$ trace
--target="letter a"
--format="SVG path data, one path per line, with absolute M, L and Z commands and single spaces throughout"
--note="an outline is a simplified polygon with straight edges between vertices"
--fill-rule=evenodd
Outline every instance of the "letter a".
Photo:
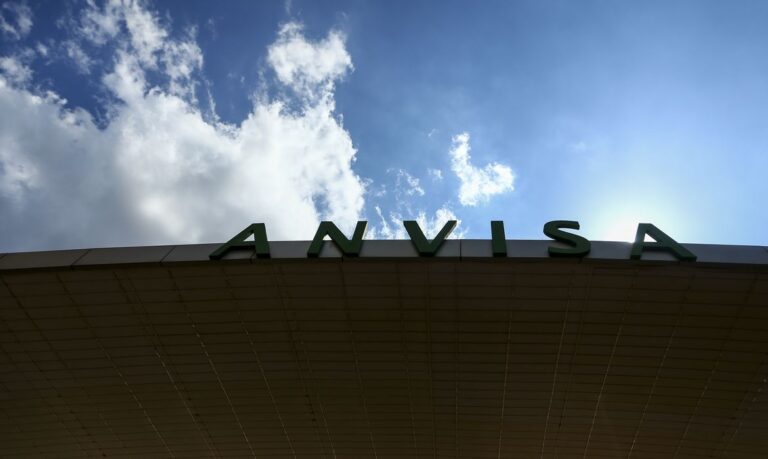
M 667 251 L 673 254 L 677 259 L 685 261 L 695 261 L 697 256 L 688 250 L 654 225 L 649 223 L 639 223 L 637 229 L 635 241 L 632 246 L 631 255 L 631 259 L 641 259 L 642 253 L 645 250 Z M 652 237 L 657 242 L 644 242 L 646 234 Z
M 210 259 L 215 260 L 222 259 L 231 249 L 246 248 L 253 249 L 258 258 L 270 258 L 270 252 L 269 245 L 266 233 L 265 224 L 261 223 L 256 223 L 248 226 L 229 241 L 221 246 L 215 251 L 209 255 Z M 254 242 L 246 241 L 252 234 L 254 238 Z

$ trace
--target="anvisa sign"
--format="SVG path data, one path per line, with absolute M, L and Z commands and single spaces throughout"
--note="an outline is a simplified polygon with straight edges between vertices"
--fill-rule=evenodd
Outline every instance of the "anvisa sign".
M 640 259 L 645 250 L 666 251 L 682 261 L 694 261 L 698 257 L 651 223 L 640 223 L 637 228 L 636 236 L 630 252 L 630 259 Z M 332 221 L 322 221 L 307 251 L 307 257 L 318 257 L 327 236 L 334 242 L 345 257 L 357 257 L 362 250 L 367 225 L 367 221 L 359 221 L 351 238 L 347 237 Z M 589 240 L 577 234 L 563 230 L 566 229 L 580 229 L 578 221 L 557 220 L 548 222 L 543 227 L 543 234 L 565 246 L 550 246 L 547 251 L 551 257 L 583 257 L 591 251 L 591 244 Z M 255 223 L 250 225 L 208 256 L 214 260 L 220 259 L 230 251 L 236 249 L 246 249 L 254 251 L 258 258 L 270 258 L 270 252 L 265 223 Z M 405 220 L 403 224 L 416 251 L 423 257 L 434 256 L 458 223 L 454 220 L 448 221 L 434 239 L 428 240 L 417 222 L 412 220 Z M 507 257 L 507 247 L 503 221 L 491 221 L 491 242 L 494 257 Z M 646 234 L 655 240 L 653 242 L 645 241 Z

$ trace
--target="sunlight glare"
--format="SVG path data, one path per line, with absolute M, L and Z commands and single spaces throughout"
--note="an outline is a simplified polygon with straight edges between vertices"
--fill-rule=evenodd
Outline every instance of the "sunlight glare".
M 601 239 L 610 241 L 633 242 L 639 221 L 634 216 L 621 216 L 614 220 L 607 222 L 601 234 Z

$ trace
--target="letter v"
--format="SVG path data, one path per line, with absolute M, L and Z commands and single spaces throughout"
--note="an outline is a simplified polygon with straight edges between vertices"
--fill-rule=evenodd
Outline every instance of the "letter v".
M 447 221 L 439 233 L 431 242 L 427 240 L 422 230 L 417 222 L 408 220 L 403 222 L 405 228 L 408 233 L 414 247 L 421 256 L 429 257 L 434 256 L 442 245 L 448 235 L 450 234 L 457 224 L 457 220 L 451 220 Z

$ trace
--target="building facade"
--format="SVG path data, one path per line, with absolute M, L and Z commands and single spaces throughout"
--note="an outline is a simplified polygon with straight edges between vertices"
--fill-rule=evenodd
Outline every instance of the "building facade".
M 768 442 L 768 248 L 684 244 L 698 259 L 684 262 L 666 252 L 647 252 L 638 260 L 630 259 L 631 243 L 594 242 L 588 255 L 577 258 L 553 257 L 547 252 L 553 241 L 506 241 L 506 256 L 496 257 L 490 240 L 446 240 L 433 257 L 422 257 L 410 241 L 365 241 L 357 257 L 345 257 L 334 243 L 325 241 L 317 257 L 306 257 L 311 242 L 269 242 L 270 259 L 243 247 L 230 250 L 218 261 L 208 258 L 220 245 L 137 247 L 6 254 L 0 256 L 0 445 L 2 457 L 256 457 L 403 458 L 412 457 L 519 458 L 616 457 L 767 457 Z

